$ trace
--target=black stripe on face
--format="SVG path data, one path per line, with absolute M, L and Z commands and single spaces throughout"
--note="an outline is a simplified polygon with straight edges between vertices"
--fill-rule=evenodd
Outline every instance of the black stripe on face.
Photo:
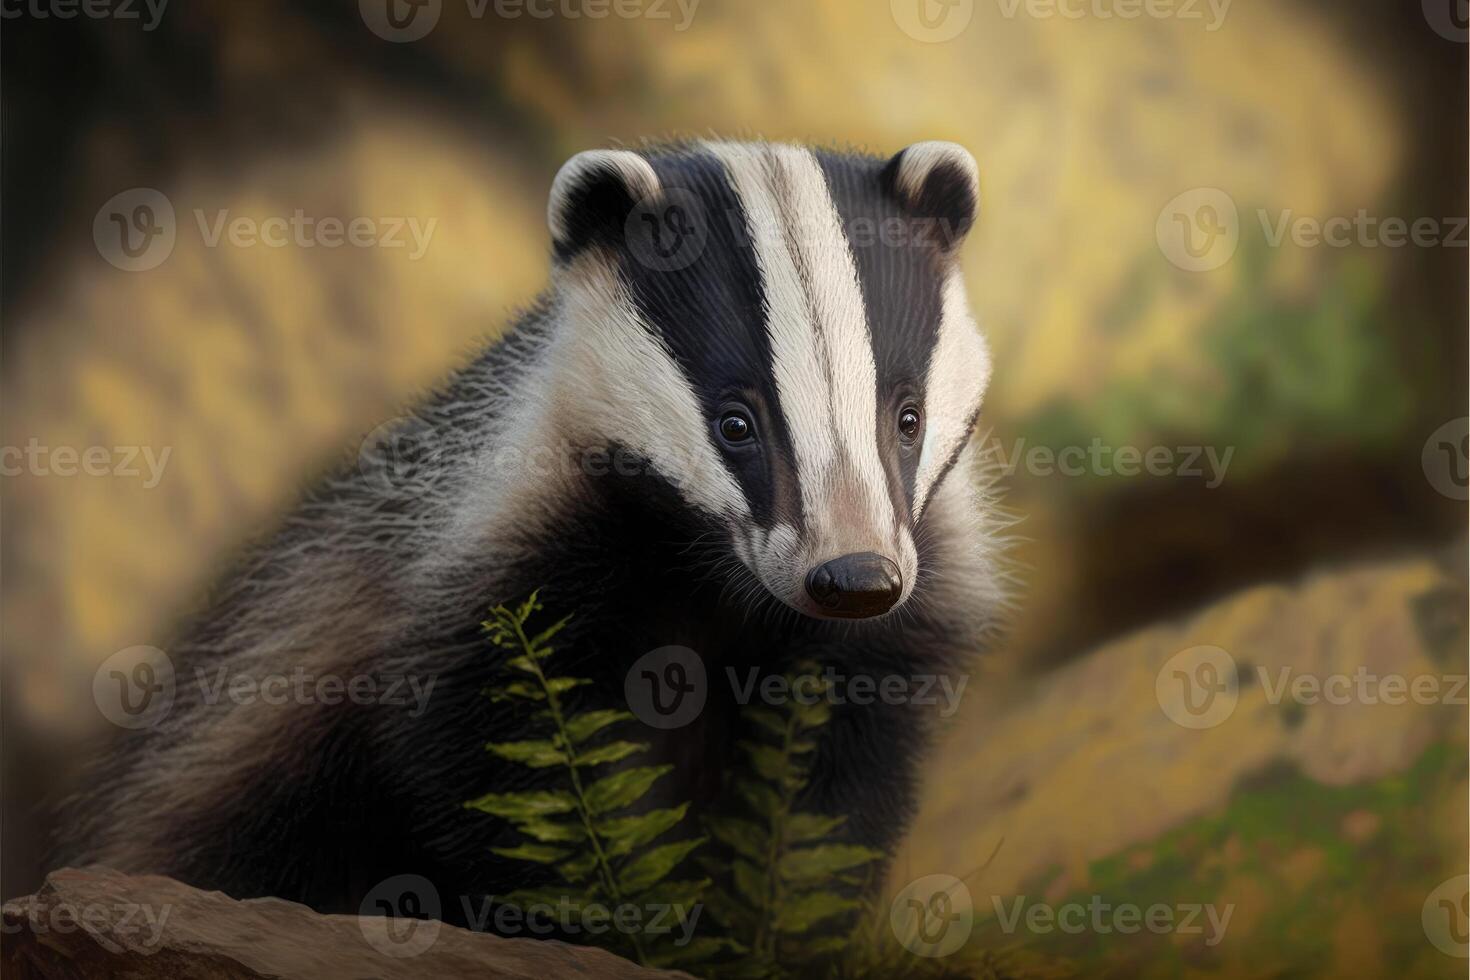
M 766 299 L 746 214 L 719 161 L 706 153 L 679 151 L 648 156 L 664 190 L 666 201 L 680 205 L 677 214 L 653 208 L 647 226 L 659 230 L 661 246 L 672 247 L 682 232 L 687 242 L 699 242 L 691 261 L 683 254 L 672 264 L 648 259 L 648 239 L 628 240 L 620 251 L 621 270 L 640 313 L 666 344 L 699 400 L 708 436 L 732 471 L 751 508 L 754 521 L 769 528 L 780 521 L 800 525 L 802 514 L 795 459 L 775 384 L 767 327 Z M 739 406 L 749 411 L 757 436 L 751 445 L 729 447 L 719 437 L 717 429 L 722 414 Z
M 922 435 L 909 447 L 899 437 L 898 420 L 902 407 L 911 402 L 924 409 L 925 386 L 942 316 L 942 287 L 945 267 L 939 223 L 907 215 L 881 176 L 885 161 L 815 150 L 854 259 L 871 332 L 877 380 L 877 438 L 895 506 L 901 514 L 911 513 Z

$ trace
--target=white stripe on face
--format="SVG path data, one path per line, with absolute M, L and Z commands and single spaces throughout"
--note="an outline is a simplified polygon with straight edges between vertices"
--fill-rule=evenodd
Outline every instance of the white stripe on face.
M 578 257 L 564 279 L 561 298 L 568 323 L 554 356 L 563 359 L 554 374 L 577 386 L 577 393 L 564 399 L 565 408 L 585 414 L 570 420 L 575 430 L 591 439 L 612 434 L 625 446 L 651 461 L 656 470 L 677 483 L 684 497 L 712 514 L 749 518 L 750 508 L 735 479 L 715 451 L 699 401 L 672 354 L 642 316 L 614 268 L 594 254 Z
M 926 384 L 926 422 L 924 439 L 914 485 L 913 516 L 918 520 L 938 478 L 951 458 L 969 438 L 969 424 L 978 410 L 989 379 L 991 367 L 988 349 L 969 311 L 969 304 L 958 265 L 949 270 L 943 287 L 940 325 Z
M 849 552 L 875 550 L 899 560 L 909 587 L 913 568 L 896 533 L 897 523 L 878 451 L 876 424 L 877 381 L 870 331 L 855 262 L 819 163 L 810 151 L 800 147 L 714 143 L 706 149 L 722 162 L 745 211 L 766 298 L 767 327 L 780 406 L 792 442 L 813 564 Z

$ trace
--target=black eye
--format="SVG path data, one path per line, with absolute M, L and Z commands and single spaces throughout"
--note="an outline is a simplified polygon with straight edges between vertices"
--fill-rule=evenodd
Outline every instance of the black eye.
M 906 406 L 900 411 L 898 419 L 898 429 L 903 440 L 910 443 L 917 437 L 921 424 L 921 417 L 917 408 L 910 406 Z
M 732 444 L 742 443 L 750 439 L 753 433 L 753 426 L 747 417 L 742 413 L 733 411 L 726 413 L 719 421 L 719 432 L 725 441 Z

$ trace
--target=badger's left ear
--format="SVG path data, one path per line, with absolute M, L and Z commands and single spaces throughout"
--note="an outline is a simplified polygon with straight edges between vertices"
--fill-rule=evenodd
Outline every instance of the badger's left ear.
M 548 225 L 557 258 L 566 259 L 587 246 L 599 244 L 615 245 L 622 241 L 628 217 L 639 202 L 657 196 L 662 186 L 651 165 L 637 153 L 621 150 L 593 150 L 576 154 L 561 167 L 552 184 L 548 206 Z
M 896 196 L 910 215 L 941 222 L 939 241 L 946 252 L 954 252 L 971 228 L 977 218 L 979 199 L 979 177 L 977 164 L 968 151 L 956 143 L 944 141 L 927 141 L 913 144 L 896 154 L 884 168 L 883 178 L 890 192 Z

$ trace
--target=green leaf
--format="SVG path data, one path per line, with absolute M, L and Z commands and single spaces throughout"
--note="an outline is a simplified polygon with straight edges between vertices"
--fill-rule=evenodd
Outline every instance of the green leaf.
M 810 704 L 794 704 L 793 713 L 803 729 L 812 729 L 825 725 L 831 718 L 831 704 L 825 698 Z
M 532 674 L 537 674 L 538 668 L 527 655 L 521 655 L 511 658 L 506 662 L 507 666 L 519 670 Z
M 781 804 L 779 796 L 769 784 L 740 775 L 736 780 L 736 791 L 758 816 L 769 819 L 780 809 Z
M 846 816 L 827 816 L 805 813 L 798 813 L 790 815 L 785 828 L 785 837 L 788 842 L 794 844 L 805 843 L 827 837 L 845 822 Z
M 819 956 L 846 953 L 855 942 L 852 936 L 839 936 L 808 937 L 804 938 L 801 945 L 803 953 L 809 956 Z
M 585 790 L 584 799 L 589 812 L 594 815 L 605 813 L 624 807 L 640 799 L 658 778 L 672 769 L 671 765 L 630 768 L 600 779 Z
M 729 847 L 737 853 L 760 864 L 766 861 L 769 842 L 767 832 L 755 823 L 736 817 L 712 817 L 705 821 L 706 827 L 714 838 Z
M 654 902 L 666 905 L 678 905 L 691 906 L 701 901 L 712 880 L 706 877 L 692 880 L 666 880 L 658 883 L 638 897 L 645 903 Z
M 476 809 L 514 821 L 573 811 L 577 805 L 576 798 L 567 792 L 551 790 L 504 793 L 490 793 L 464 804 L 468 808 Z
M 585 678 L 557 677 L 547 679 L 546 685 L 552 694 L 560 694 L 579 686 L 590 684 L 590 680 Z
M 557 870 L 568 882 L 576 883 L 581 881 L 593 872 L 597 863 L 597 857 L 594 851 L 588 850 L 558 865 Z M 588 900 L 596 896 L 588 894 Z
M 572 617 L 568 615 L 529 640 L 529 646 L 538 658 L 550 655 L 551 649 L 542 649 L 546 643 L 564 628 Z
M 491 699 L 495 702 L 500 702 L 517 698 L 526 700 L 539 701 L 544 699 L 545 695 L 538 687 L 529 682 L 523 681 L 515 681 L 501 687 L 493 689 L 491 693 Z
M 548 905 L 557 908 L 564 899 L 575 900 L 574 896 L 570 896 L 564 891 L 559 891 L 549 888 L 531 888 L 516 890 L 498 899 L 498 904 L 515 906 L 523 910 L 534 905 Z
M 760 706 L 750 706 L 743 711 L 744 716 L 772 734 L 783 738 L 786 731 L 786 722 L 777 711 L 768 707 Z
M 773 782 L 779 781 L 788 774 L 789 765 L 786 757 L 778 748 L 749 742 L 740 742 L 739 744 L 747 753 L 755 770 L 762 778 Z
M 539 589 L 532 592 L 527 598 L 518 608 L 514 614 L 515 621 L 519 624 L 524 624 L 529 617 L 531 613 L 540 607 L 538 601 Z M 499 607 L 501 610 L 505 607 Z
M 637 893 L 643 891 L 664 878 L 692 851 L 708 839 L 700 837 L 662 845 L 651 849 L 629 860 L 619 872 L 618 879 L 619 888 L 627 893 Z
M 590 711 L 567 720 L 565 728 L 566 735 L 573 744 L 580 744 L 607 726 L 625 720 L 631 720 L 635 717 L 630 711 L 611 709 L 603 709 Z
M 579 823 L 533 819 L 517 822 L 517 829 L 524 834 L 542 842 L 554 843 L 561 842 L 572 843 L 582 841 L 586 835 L 585 828 Z
M 850 912 L 860 907 L 860 903 L 855 899 L 829 892 L 814 892 L 787 899 L 782 905 L 772 924 L 779 931 L 789 934 L 801 934 L 812 928 L 816 923 L 834 916 Z
M 600 821 L 597 828 L 599 834 L 607 843 L 609 856 L 621 856 L 655 839 L 681 822 L 690 806 L 686 803 L 674 808 L 658 809 L 631 816 L 611 818 Z
M 788 851 L 780 860 L 780 874 L 787 881 L 815 881 L 874 860 L 882 856 L 881 852 L 863 846 L 842 844 L 828 844 L 805 849 Z
M 567 761 L 565 753 L 550 741 L 536 740 L 530 741 L 491 743 L 486 744 L 487 750 L 502 758 L 534 768 L 542 768 L 562 764 Z
M 744 898 L 759 908 L 763 907 L 767 899 L 767 881 L 760 871 L 754 866 L 741 859 L 736 859 L 732 866 L 732 876 L 737 889 Z
M 645 751 L 650 747 L 645 743 L 635 743 L 623 741 L 616 741 L 599 746 L 576 756 L 576 765 L 580 767 L 589 767 L 618 761 L 638 752 Z
M 569 853 L 565 850 L 540 844 L 524 843 L 512 848 L 491 848 L 492 853 L 505 857 L 538 863 L 549 864 L 562 859 Z

